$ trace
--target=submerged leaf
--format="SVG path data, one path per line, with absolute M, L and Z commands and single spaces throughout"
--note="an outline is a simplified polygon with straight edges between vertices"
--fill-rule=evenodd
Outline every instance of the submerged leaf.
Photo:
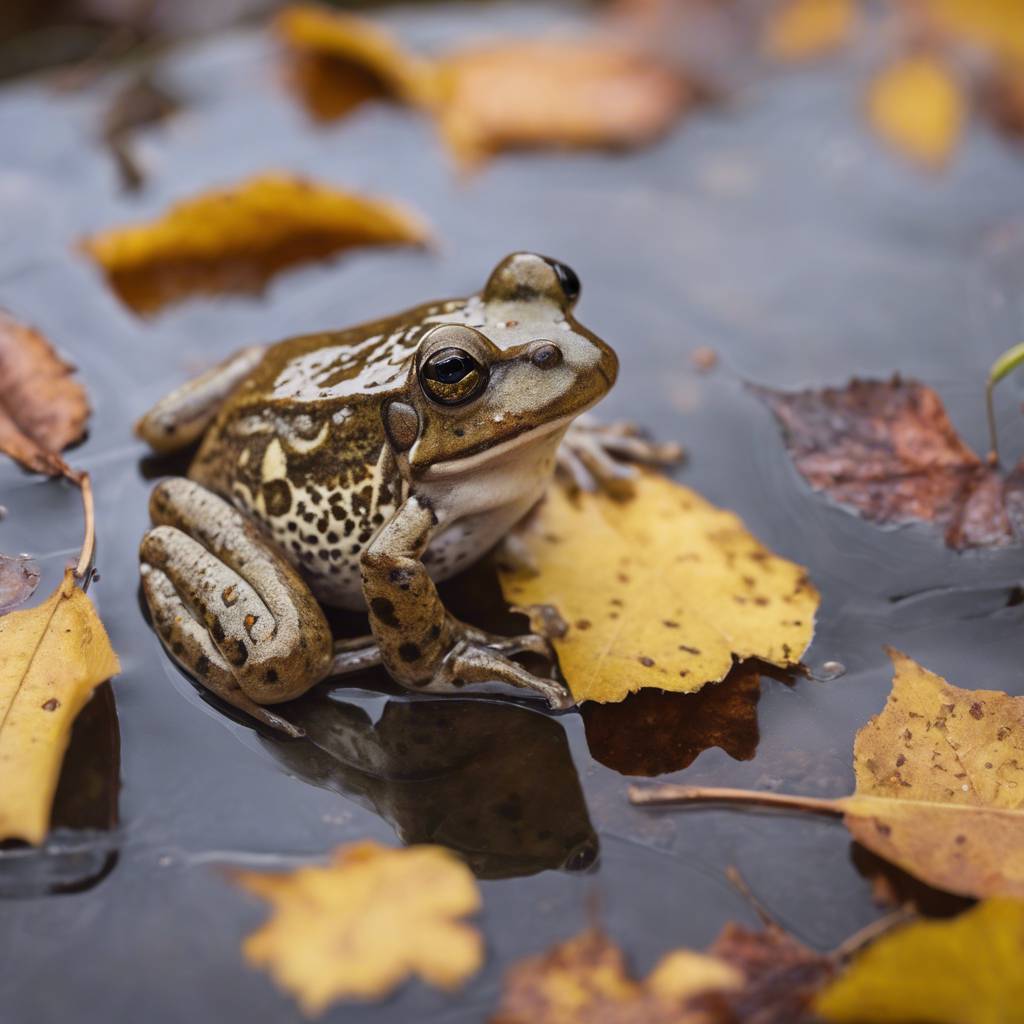
M 27 556 L 14 557 L 0 554 L 0 615 L 21 604 L 33 594 L 39 582 L 39 569 L 35 562 Z
M 49 343 L 40 333 L 18 322 L 0 309 L 0 449 L 31 471 L 58 476 L 67 469 L 59 453 L 82 437 L 90 411 L 87 396 L 81 384 L 71 377 L 75 368 L 60 358 Z
M 238 872 L 234 878 L 244 888 L 272 904 L 274 912 L 270 920 L 244 941 L 243 952 L 250 965 L 268 970 L 279 985 L 296 997 L 305 1013 L 315 1016 L 341 998 L 374 999 L 387 995 L 412 974 L 441 989 L 457 989 L 482 966 L 484 952 L 480 932 L 460 919 L 480 909 L 479 890 L 468 868 L 449 851 L 432 845 L 393 850 L 368 841 L 340 847 L 326 867 L 304 867 L 287 874 Z
M 42 842 L 49 824 L 50 811 L 72 723 L 96 686 L 119 672 L 119 663 L 91 601 L 76 587 L 70 569 L 59 587 L 44 604 L 28 610 L 12 612 L 0 619 L 0 782 L 0 838 L 20 838 L 34 844 Z
M 1024 952 L 1024 903 L 1008 900 L 989 900 L 951 920 L 915 922 L 874 942 L 817 998 L 814 1009 L 822 1018 L 842 1024 L 1017 1024 L 1024 1021 L 1024 971 L 1020 970 Z
M 207 192 L 175 204 L 157 221 L 104 231 L 84 241 L 85 250 L 105 272 L 112 287 L 127 305 L 141 313 L 153 312 L 169 302 L 191 294 L 225 291 L 245 292 L 260 291 L 275 273 L 289 266 L 326 257 L 355 246 L 425 244 L 429 235 L 423 221 L 404 208 L 391 202 L 363 197 L 284 174 L 263 174 L 224 189 Z
M 637 480 L 635 498 L 622 502 L 605 495 L 581 494 L 577 500 L 555 487 L 520 534 L 532 568 L 501 568 L 500 577 L 506 600 L 530 612 L 539 630 L 552 605 L 569 628 L 552 638 L 566 679 L 576 701 L 614 702 L 645 686 L 689 694 L 725 677 L 736 660 L 755 658 L 782 667 L 798 664 L 812 637 L 819 596 L 801 567 L 772 554 L 752 537 L 735 514 L 717 508 L 692 491 L 647 473 Z
M 780 6 L 773 9 L 766 27 L 763 44 L 766 53 L 775 60 L 793 62 L 823 55 L 837 48 L 849 40 L 855 27 L 857 12 L 855 0 L 787 0 Z

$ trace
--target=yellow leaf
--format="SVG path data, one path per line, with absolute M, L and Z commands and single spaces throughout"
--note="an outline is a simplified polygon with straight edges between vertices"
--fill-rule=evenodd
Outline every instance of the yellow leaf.
M 991 899 L 952 920 L 917 922 L 878 940 L 856 959 L 852 966 L 817 998 L 815 1012 L 830 1021 L 853 1024 L 1021 1024 L 1024 1020 L 1024 903 Z
M 686 1005 L 688 1000 L 708 992 L 740 989 L 744 981 L 742 972 L 716 957 L 680 949 L 667 954 L 642 983 L 629 977 L 622 952 L 600 931 L 593 928 L 559 944 L 545 953 L 522 960 L 510 969 L 505 978 L 501 1003 L 489 1024 L 594 1024 L 599 1021 L 642 1021 L 647 1024 L 697 1024 L 704 1016 L 691 1014 Z
M 423 221 L 401 206 L 324 186 L 285 174 L 268 173 L 176 203 L 158 220 L 104 231 L 85 240 L 84 249 L 105 272 L 112 287 L 137 312 L 151 312 L 166 303 L 195 292 L 259 291 L 277 271 L 298 263 L 322 258 L 355 246 L 426 243 L 429 235 Z
M 1006 59 L 1024 61 L 1024 11 L 1019 0 L 922 0 L 924 13 L 929 14 L 934 22 L 954 36 L 975 43 Z
M 835 49 L 848 41 L 852 34 L 856 23 L 856 9 L 854 0 L 788 0 L 779 7 L 774 8 L 766 25 L 763 47 L 768 56 L 779 61 L 794 62 L 816 57 Z
M 868 98 L 868 117 L 875 131 L 896 150 L 920 164 L 930 168 L 938 168 L 945 164 L 959 141 L 966 115 L 966 104 L 960 84 L 941 61 L 926 53 L 903 58 L 891 64 L 877 75 L 870 86 Z
M 408 103 L 421 106 L 431 106 L 438 98 L 438 68 L 436 63 L 405 50 L 387 33 L 368 20 L 309 4 L 300 4 L 287 7 L 279 13 L 274 23 L 275 31 L 292 49 L 354 66 L 372 76 L 387 92 Z
M 42 843 L 48 828 L 51 807 L 73 721 L 95 688 L 121 669 L 92 603 L 74 583 L 70 569 L 58 589 L 41 606 L 0 617 L 0 823 L 0 838 L 20 838 L 34 844 Z
M 576 500 L 554 487 L 539 511 L 523 528 L 522 539 L 537 570 L 501 568 L 500 577 L 505 599 L 517 606 L 554 606 L 568 625 L 565 635 L 553 639 L 566 680 L 577 701 L 615 702 L 644 686 L 689 693 L 725 677 L 735 659 L 757 658 L 780 666 L 797 664 L 811 640 L 819 595 L 800 566 L 771 554 L 750 535 L 737 516 L 714 506 L 692 491 L 649 473 L 638 480 L 635 497 L 622 503 L 604 495 L 583 494 Z
M 442 135 L 455 156 L 467 167 L 503 149 L 549 147 L 636 147 L 653 141 L 665 133 L 692 98 L 690 86 L 679 72 L 631 48 L 592 40 L 514 41 L 451 54 L 441 60 L 443 98 L 438 111 Z
M 243 954 L 252 966 L 266 969 L 280 986 L 296 997 L 305 1013 L 315 1016 L 342 997 L 368 999 L 384 997 L 412 974 L 441 989 L 457 989 L 481 967 L 484 946 L 479 931 L 459 919 L 480 909 L 478 886 L 468 868 L 446 849 L 428 845 L 395 850 L 366 841 L 338 848 L 328 867 L 303 867 L 289 874 L 239 872 L 235 877 L 244 888 L 273 904 L 273 917 L 244 941 Z

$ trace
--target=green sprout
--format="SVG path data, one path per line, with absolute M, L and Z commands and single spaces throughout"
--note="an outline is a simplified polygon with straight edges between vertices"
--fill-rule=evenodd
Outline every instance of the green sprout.
M 986 390 L 986 399 L 991 451 L 990 460 L 997 465 L 999 460 L 997 432 L 993 401 L 993 393 L 995 385 L 1011 373 L 1024 362 L 1024 341 L 1009 349 L 997 358 L 990 370 Z

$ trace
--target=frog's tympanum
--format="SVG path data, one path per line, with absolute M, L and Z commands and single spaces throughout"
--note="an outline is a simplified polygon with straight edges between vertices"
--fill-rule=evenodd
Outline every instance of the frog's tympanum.
M 434 583 L 458 572 L 494 546 L 540 499 L 558 463 L 577 480 L 588 473 L 600 483 L 619 486 L 631 472 L 615 459 L 661 462 L 676 456 L 675 448 L 650 445 L 627 428 L 572 424 L 613 385 L 619 364 L 611 348 L 572 318 L 580 283 L 570 267 L 537 255 L 517 252 L 500 263 L 478 296 L 429 304 L 343 331 L 304 336 L 242 351 L 162 400 L 139 422 L 138 433 L 158 452 L 171 452 L 202 439 L 187 479 L 169 479 L 156 486 L 149 506 L 154 525 L 140 547 L 143 588 L 156 628 L 172 657 L 213 692 L 271 725 L 289 728 L 264 706 L 295 698 L 326 677 L 381 663 L 399 684 L 426 693 L 453 693 L 472 683 L 501 682 L 541 695 L 556 709 L 573 701 L 559 681 L 533 674 L 514 658 L 525 653 L 552 655 L 541 636 L 495 637 L 451 616 L 438 596 Z M 320 603 L 368 611 L 373 636 L 334 644 Z

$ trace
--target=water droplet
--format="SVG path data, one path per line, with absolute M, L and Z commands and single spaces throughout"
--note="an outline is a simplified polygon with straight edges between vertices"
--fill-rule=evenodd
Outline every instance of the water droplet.
M 819 671 L 811 676 L 818 681 L 830 681 L 842 677 L 846 672 L 846 668 L 841 662 L 833 660 L 824 662 Z

